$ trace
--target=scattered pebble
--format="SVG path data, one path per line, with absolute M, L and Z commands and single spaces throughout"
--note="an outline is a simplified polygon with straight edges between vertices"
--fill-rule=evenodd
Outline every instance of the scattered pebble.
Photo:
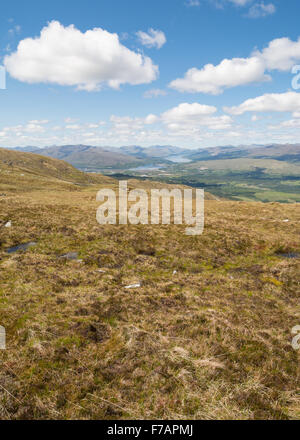
M 173 273 L 173 275 L 176 275 L 177 274 L 177 270 L 174 270 Z
M 7 228 L 11 228 L 12 226 L 12 222 L 10 221 L 6 223 L 4 227 Z
M 285 220 L 282 221 L 285 222 L 286 222 L 286 223 L 290 221 L 289 219 L 285 219 Z
M 66 254 L 65 254 L 59 257 L 62 259 L 71 260 L 78 260 L 78 253 L 76 252 L 71 252 Z
M 140 288 L 141 286 L 141 284 L 139 283 L 135 284 L 134 284 L 126 286 L 125 289 L 129 289 Z

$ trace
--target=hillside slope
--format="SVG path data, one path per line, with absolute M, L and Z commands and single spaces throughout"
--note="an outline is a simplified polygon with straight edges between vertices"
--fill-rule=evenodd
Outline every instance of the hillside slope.
M 259 146 L 257 145 L 227 146 L 223 146 L 211 148 L 203 148 L 189 152 L 187 155 L 191 160 L 217 160 L 245 158 L 253 158 L 262 159 L 266 158 L 271 159 L 291 161 L 291 162 L 300 161 L 300 144 L 271 144 L 269 145 L 263 145 Z
M 75 168 L 63 160 L 49 158 L 33 153 L 27 153 L 6 149 L 0 148 L 0 187 L 4 190 L 24 191 L 56 189 L 63 189 L 70 188 L 75 191 L 81 186 L 86 187 L 97 185 L 102 187 L 104 185 L 118 189 L 118 181 L 110 177 L 96 173 L 91 174 L 83 172 Z M 175 185 L 153 181 L 142 181 L 133 179 L 129 179 L 128 184 L 130 188 L 143 188 L 149 191 L 154 188 L 187 188 L 187 186 L 181 185 Z M 207 192 L 205 194 L 206 200 L 216 200 L 216 197 Z
M 146 148 L 138 146 L 125 146 L 120 148 L 121 151 L 129 155 L 140 158 L 161 158 L 159 159 L 167 158 L 171 156 L 177 155 L 190 152 L 192 151 L 182 148 L 171 146 L 165 145 L 167 146 L 157 146 L 151 146 Z
M 74 166 L 83 170 L 90 171 L 112 167 L 117 168 L 125 166 L 126 167 L 143 165 L 144 162 L 137 158 L 126 154 L 116 149 L 109 150 L 104 148 L 81 145 L 67 145 L 69 146 L 50 147 L 40 150 L 39 154 L 54 158 L 61 159 L 66 161 Z
M 299 325 L 300 268 L 299 261 L 300 209 L 298 203 L 292 205 L 206 201 L 205 228 L 203 236 L 189 237 L 184 234 L 185 226 L 141 225 L 137 226 L 99 225 L 96 221 L 96 196 L 99 185 L 75 186 L 51 177 L 37 176 L 32 190 L 32 180 L 21 182 L 17 189 L 10 190 L 8 185 L 11 175 L 1 173 L 0 188 L 0 324 L 7 329 L 7 349 L 0 352 L 1 369 L 0 414 L 1 419 L 181 419 L 300 419 L 299 378 L 299 352 L 291 348 L 292 328 Z M 8 252 L 9 248 L 30 242 L 32 246 L 25 251 Z M 20 173 L 20 158 L 18 154 L 18 165 L 4 164 Z M 56 162 L 45 160 L 43 173 Z M 146 190 L 155 183 L 142 182 Z M 37 165 L 41 159 L 34 156 L 31 160 Z M 110 179 L 111 189 L 119 183 Z M 130 181 L 130 188 L 141 182 Z M 3 227 L 10 220 L 11 228 Z
M 38 188 L 41 188 L 41 182 L 45 182 L 45 189 L 47 189 L 47 184 L 52 185 L 60 183 L 83 184 L 92 184 L 109 182 L 113 179 L 99 175 L 89 175 L 78 170 L 68 163 L 60 160 L 49 158 L 33 153 L 18 152 L 13 150 L 0 148 L 0 184 L 5 185 L 5 188 L 17 188 L 22 187 L 28 191 L 30 182 Z

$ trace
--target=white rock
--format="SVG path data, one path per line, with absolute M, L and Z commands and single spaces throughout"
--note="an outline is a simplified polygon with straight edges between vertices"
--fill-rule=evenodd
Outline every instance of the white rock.
M 282 221 L 284 222 L 289 222 L 289 219 L 285 219 L 285 220 Z
M 134 284 L 126 286 L 125 289 L 129 289 L 140 288 L 141 286 L 141 284 L 139 283 L 135 284 Z
M 5 224 L 5 228 L 11 228 L 12 226 L 12 222 L 10 221 Z

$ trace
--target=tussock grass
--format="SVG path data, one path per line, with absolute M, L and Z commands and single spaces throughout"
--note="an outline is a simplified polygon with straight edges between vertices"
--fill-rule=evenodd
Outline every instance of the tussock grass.
M 18 181 L 18 170 L 12 170 L 10 181 L 0 173 L 0 193 L 7 193 L 0 197 L 0 324 L 7 328 L 7 351 L 0 351 L 0 418 L 5 419 L 234 419 L 299 419 L 299 353 L 291 348 L 291 329 L 300 323 L 299 294 L 299 259 L 283 259 L 277 255 L 282 249 L 299 253 L 299 204 L 292 205 L 206 201 L 206 233 L 198 237 L 184 236 L 184 226 L 99 226 L 96 221 L 96 190 L 108 185 L 108 181 L 84 187 L 64 183 L 61 174 L 55 178 L 28 176 L 25 184 Z M 8 255 L 5 251 L 9 246 L 34 240 L 38 245 L 25 252 Z M 79 261 L 66 261 L 58 257 L 68 252 L 78 252 Z M 127 290 L 124 286 L 141 282 L 141 288 Z M 2 227 L 8 219 L 12 221 L 12 229 Z M 109 183 L 113 188 L 118 184 L 110 179 Z M 44 187 L 44 178 L 48 180 L 47 192 Z

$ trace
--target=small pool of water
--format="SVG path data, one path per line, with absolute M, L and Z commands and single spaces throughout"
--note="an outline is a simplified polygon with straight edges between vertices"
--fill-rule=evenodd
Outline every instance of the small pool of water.
M 37 245 L 37 243 L 35 242 L 28 242 L 30 243 L 20 244 L 18 245 L 10 248 L 5 251 L 9 254 L 12 254 L 21 251 L 25 251 L 29 248 Z
M 295 253 L 291 252 L 293 253 L 281 253 L 275 254 L 278 256 L 283 258 L 294 259 L 300 258 L 300 253 Z

